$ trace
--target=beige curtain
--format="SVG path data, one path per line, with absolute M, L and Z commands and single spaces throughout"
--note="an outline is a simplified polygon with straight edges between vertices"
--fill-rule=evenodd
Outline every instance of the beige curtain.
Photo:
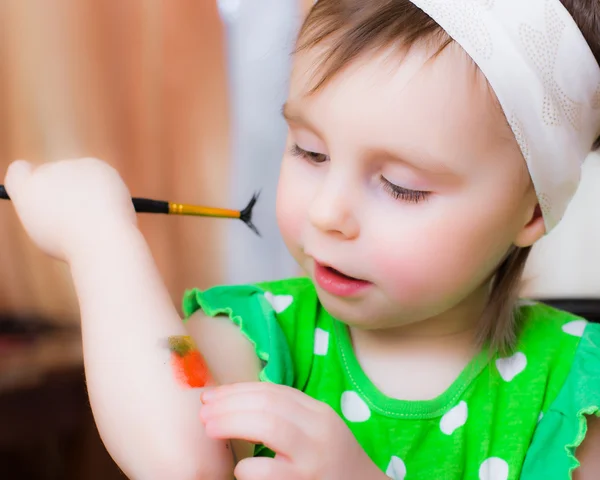
M 222 32 L 215 1 L 199 0 L 0 0 L 0 170 L 2 179 L 10 160 L 24 158 L 38 163 L 79 156 L 98 156 L 119 169 L 133 195 L 185 202 L 227 206 L 228 147 L 227 88 Z M 27 239 L 8 201 L 0 205 L 0 264 L 3 268 L 0 283 L 0 311 L 4 313 L 47 317 L 57 323 L 77 322 L 77 305 L 66 267 L 43 256 Z M 224 253 L 221 247 L 224 220 L 147 216 L 140 216 L 140 224 L 177 306 L 184 288 L 220 283 Z

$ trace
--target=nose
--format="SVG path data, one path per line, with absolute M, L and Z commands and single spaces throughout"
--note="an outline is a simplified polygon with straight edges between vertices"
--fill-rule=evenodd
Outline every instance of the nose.
M 350 183 L 340 178 L 332 178 L 330 173 L 327 178 L 324 179 L 312 200 L 308 212 L 310 223 L 316 228 L 324 233 L 332 234 L 345 239 L 353 239 L 358 236 L 360 230 L 354 207 L 356 199 L 356 195 L 352 191 Z

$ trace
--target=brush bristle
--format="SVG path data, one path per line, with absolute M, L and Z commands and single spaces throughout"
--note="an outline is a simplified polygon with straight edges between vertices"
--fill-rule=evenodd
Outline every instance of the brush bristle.
M 257 228 L 252 222 L 252 217 L 253 209 L 260 195 L 260 191 L 255 193 L 248 204 L 240 213 L 240 219 L 253 231 L 260 237 L 261 235 Z

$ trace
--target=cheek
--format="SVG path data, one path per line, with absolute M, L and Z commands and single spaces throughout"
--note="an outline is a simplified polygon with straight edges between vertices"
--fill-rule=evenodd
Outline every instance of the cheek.
M 420 238 L 418 242 L 406 237 L 400 238 L 388 235 L 379 229 L 378 234 L 379 241 L 370 243 L 378 247 L 370 249 L 368 262 L 373 270 L 375 280 L 388 296 L 395 299 L 405 301 L 423 301 L 423 296 L 433 292 L 432 280 L 436 282 L 440 281 L 441 266 L 435 250 L 439 247 L 433 239 Z
M 302 186 L 305 185 L 295 168 L 290 164 L 294 160 L 284 159 L 281 170 L 277 193 L 276 208 L 276 212 L 277 222 L 283 239 L 290 248 L 300 240 L 302 231 L 302 227 L 306 218 L 308 206 L 307 189 Z
M 297 208 L 288 201 L 283 202 L 278 200 L 277 211 L 277 222 L 282 236 L 288 248 L 292 248 L 293 244 L 297 243 L 301 233 L 300 224 L 301 226 L 300 218 Z
M 369 251 L 368 261 L 372 265 L 373 271 L 388 296 L 407 305 L 426 302 L 432 306 L 446 304 L 458 295 L 464 295 L 486 280 L 510 244 L 499 240 L 492 234 L 498 230 L 491 228 L 484 228 L 480 223 L 478 229 L 452 221 L 440 220 L 426 227 L 398 229 L 392 225 L 377 229 L 377 240 L 373 239 L 366 244 L 378 245 Z

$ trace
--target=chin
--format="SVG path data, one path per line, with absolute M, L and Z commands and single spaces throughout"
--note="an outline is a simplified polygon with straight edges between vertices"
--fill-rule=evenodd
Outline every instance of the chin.
M 321 304 L 326 311 L 334 318 L 345 324 L 355 327 L 371 329 L 372 328 L 380 328 L 371 321 L 375 318 L 372 308 L 369 308 L 368 303 L 363 299 L 352 298 L 352 299 L 336 297 L 322 291 L 317 286 L 317 293 Z
M 329 295 L 325 292 L 321 292 L 317 286 L 317 291 L 320 302 L 325 310 L 334 318 L 349 326 L 363 330 L 377 330 L 390 329 L 408 325 L 417 322 L 426 317 L 425 312 L 412 306 L 391 305 L 380 298 L 369 297 L 365 298 L 345 299 Z

